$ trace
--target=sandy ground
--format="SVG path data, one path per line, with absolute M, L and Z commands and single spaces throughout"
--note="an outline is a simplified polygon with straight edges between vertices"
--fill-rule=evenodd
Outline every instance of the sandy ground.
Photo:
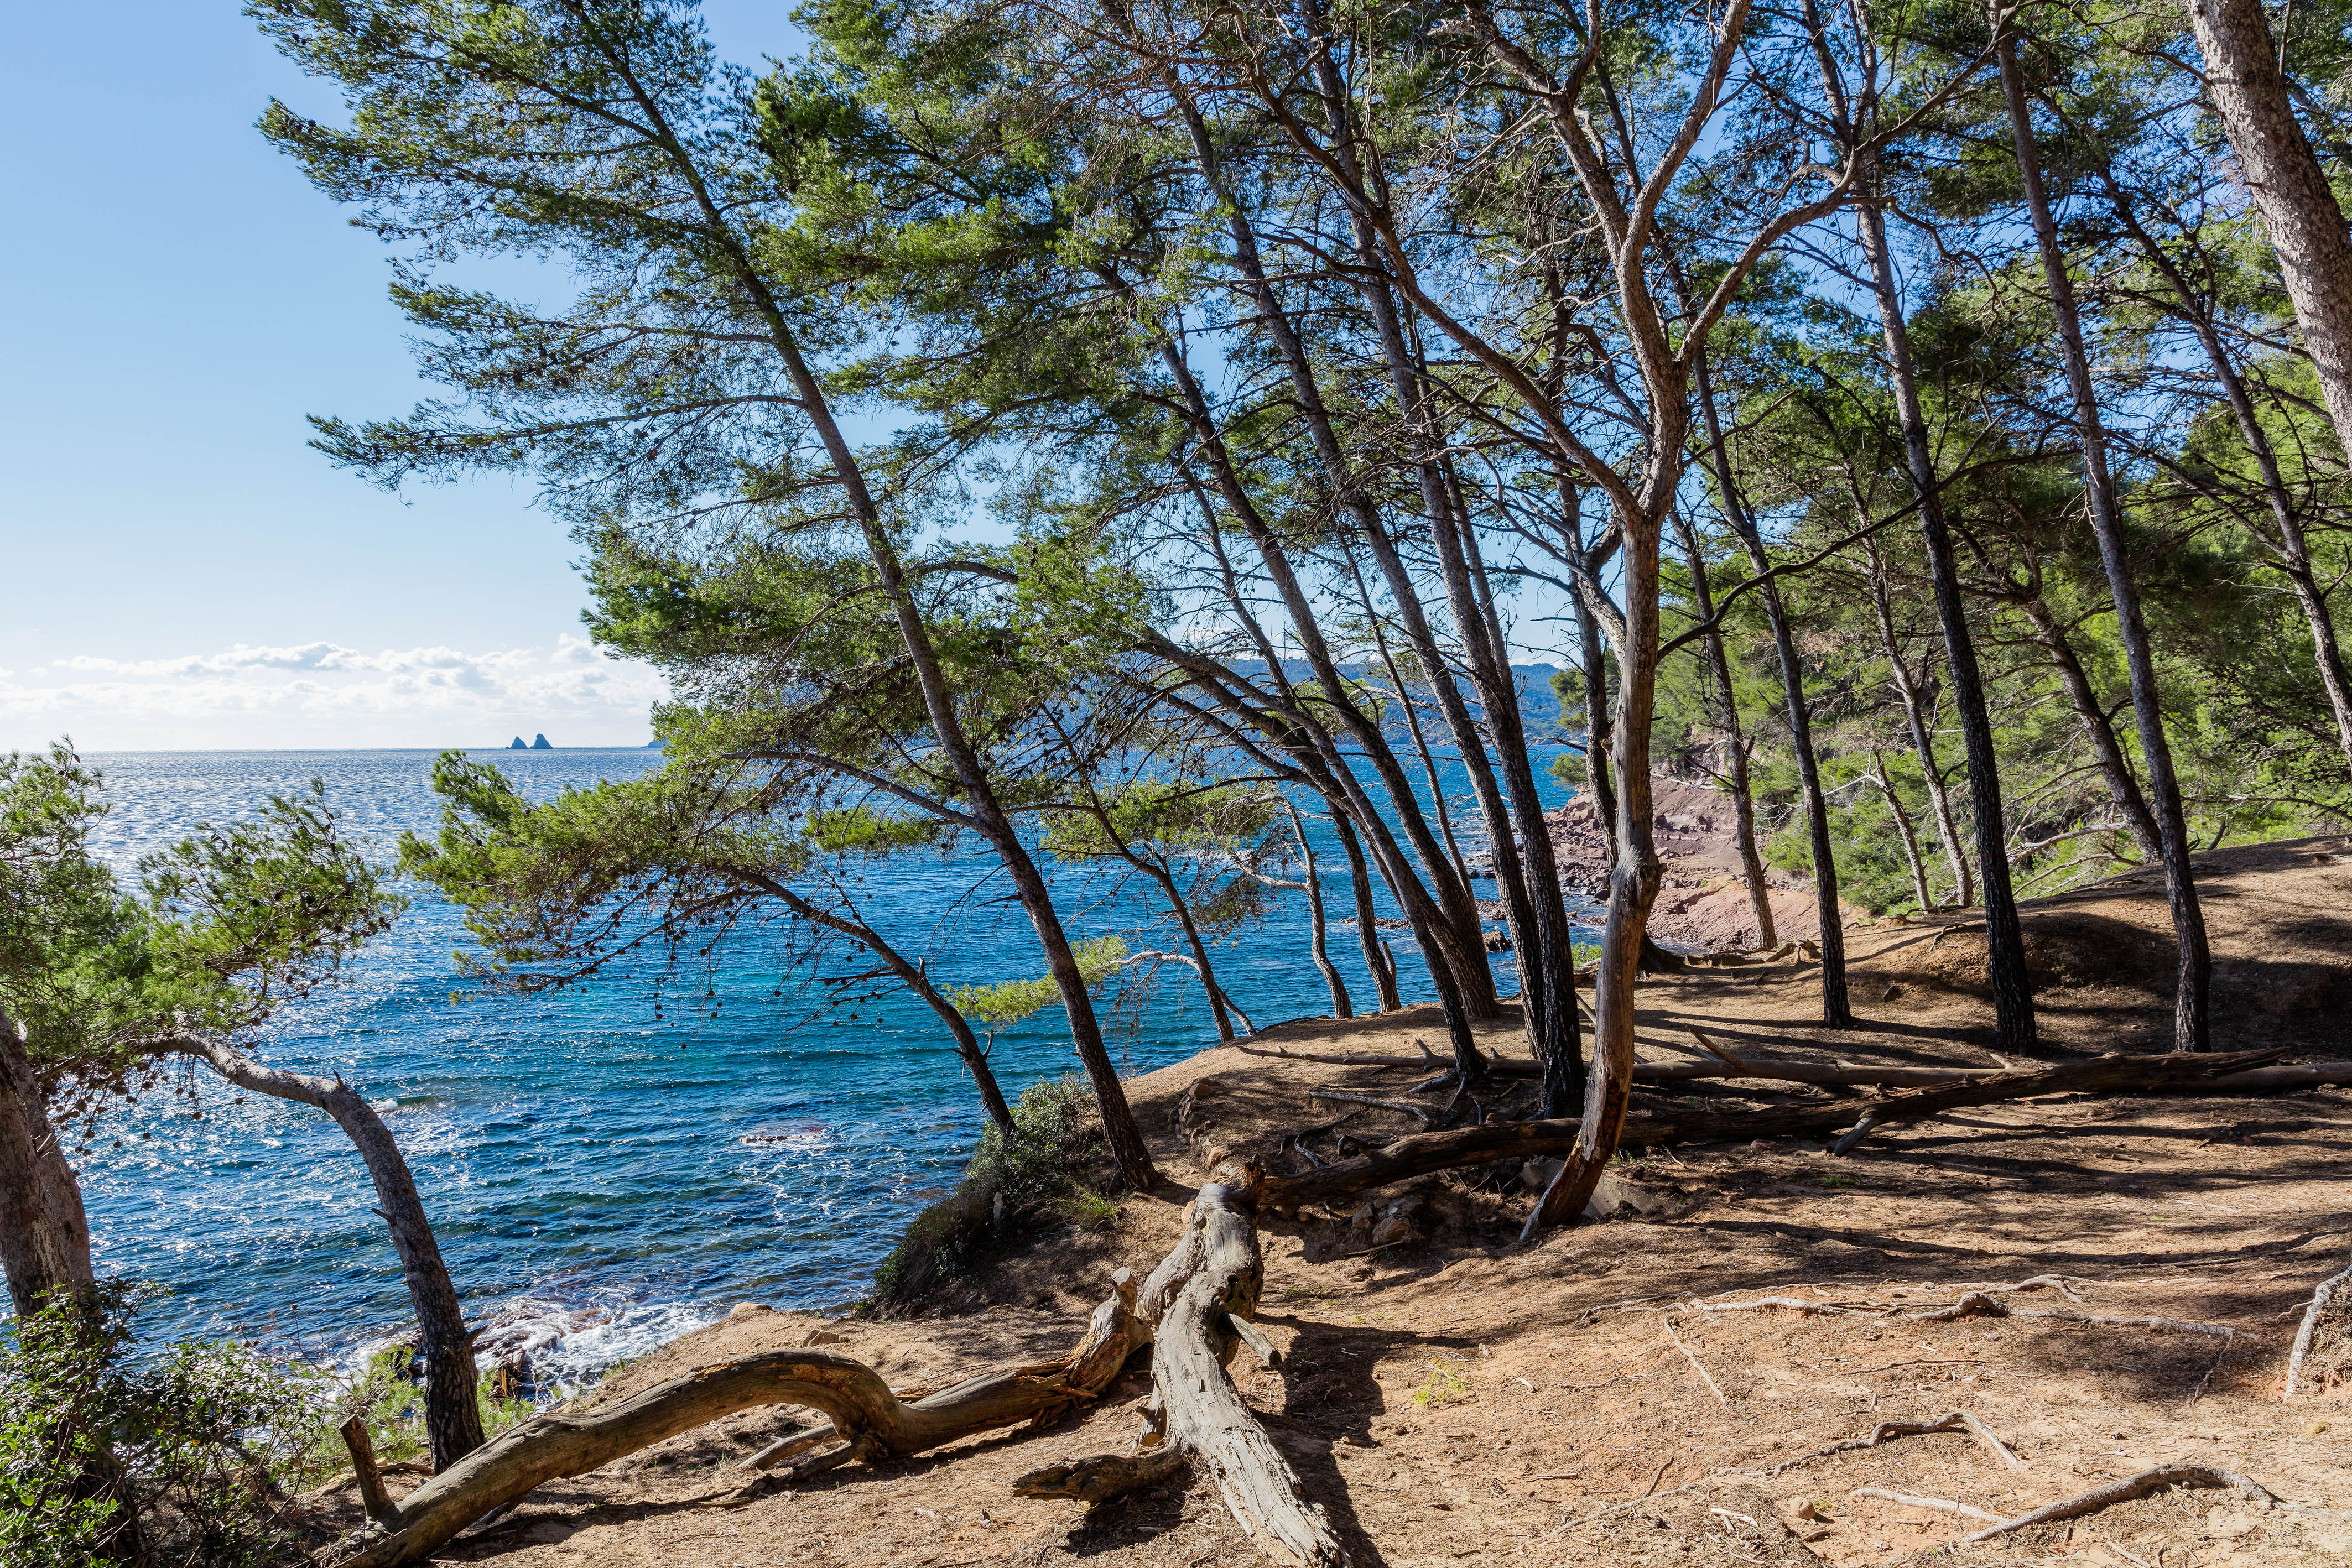
M 1512 1239 L 1530 1197 L 1508 1168 L 1429 1177 L 1399 1206 L 1424 1239 L 1362 1252 L 1367 1215 L 1315 1211 L 1267 1222 L 1265 1327 L 1286 1355 L 1274 1372 L 1237 1360 L 1239 1384 L 1363 1564 L 2088 1563 L 2104 1568 L 2352 1563 L 2352 1395 L 2340 1385 L 2282 1403 L 2284 1358 L 2303 1303 L 2352 1246 L 2352 1093 L 2329 1089 L 2277 1098 L 2064 1096 L 1951 1113 L 1831 1157 L 1816 1145 L 1726 1145 L 1637 1153 L 1617 1169 L 1618 1212 L 1522 1248 Z M 1012 1496 L 1013 1476 L 1055 1459 L 1126 1446 L 1149 1385 L 1132 1371 L 1089 1412 L 903 1462 L 839 1470 L 737 1507 L 726 1466 L 793 1422 L 785 1411 L 750 1413 L 533 1494 L 518 1511 L 444 1550 L 438 1560 L 526 1568 L 598 1563 L 689 1568 L 952 1568 L 1069 1563 L 1199 1568 L 1263 1560 L 1204 1486 L 1181 1480 L 1097 1508 Z M 828 1333 L 899 1384 L 927 1383 L 1066 1348 L 1116 1263 L 1145 1270 L 1168 1245 L 1203 1158 L 1227 1152 L 1295 1163 L 1283 1137 L 1351 1109 L 1309 1096 L 1319 1086 L 1399 1096 L 1408 1073 L 1258 1058 L 1219 1048 L 1129 1085 L 1169 1182 L 1127 1200 L 1108 1234 L 1037 1233 L 916 1321 L 833 1322 L 751 1309 L 614 1375 L 593 1398 L 624 1397 L 686 1367 Z M 1811 1027 L 1818 971 L 1790 962 L 1661 978 L 1645 994 L 1643 1055 L 1685 1055 L 1690 1023 L 1726 1041 L 1824 1059 L 1991 1065 L 1977 936 L 1946 918 L 1853 931 L 1853 987 L 1866 1027 L 1832 1035 Z M 2332 839 L 2201 856 L 2222 1047 L 2287 1044 L 2305 1061 L 2352 1055 L 2352 857 Z M 2160 885 L 2130 879 L 2028 907 L 2047 1057 L 2159 1047 L 2169 1025 L 2169 956 Z M 1978 1519 L 1855 1493 L 1879 1488 L 2009 1515 L 2169 1459 L 2221 1464 L 2319 1511 L 2260 1511 L 2222 1491 L 2176 1490 L 1976 1546 L 1957 1544 Z M 1432 1009 L 1284 1024 L 1263 1039 L 1295 1051 L 1402 1051 L 1444 1038 Z M 2018 1456 L 2015 1469 L 1962 1433 L 1805 1458 L 1886 1420 L 1930 1420 L 1958 1410 L 1977 1416 Z M 1417 1129 L 1411 1115 L 1369 1108 L 1308 1142 L 1325 1158 Z M 2018 1315 L 1927 1322 L 1911 1316 L 1982 1286 L 2056 1281 L 2007 1296 Z M 2028 1311 L 2199 1323 L 2225 1333 L 2024 1316 Z M 1845 1310 L 1713 1311 L 1775 1294 Z M 1525 1054 L 1510 1017 L 1483 1031 L 1499 1054 Z

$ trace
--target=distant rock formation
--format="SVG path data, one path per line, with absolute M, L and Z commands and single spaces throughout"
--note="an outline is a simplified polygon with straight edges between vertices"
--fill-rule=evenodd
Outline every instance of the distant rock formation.
M 543 733 L 536 734 L 529 750 L 550 750 L 554 749 Z
M 530 749 L 528 745 L 518 734 L 509 744 L 509 749 Z

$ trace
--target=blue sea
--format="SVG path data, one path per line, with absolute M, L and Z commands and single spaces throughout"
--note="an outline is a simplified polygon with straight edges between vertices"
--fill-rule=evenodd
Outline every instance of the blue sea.
M 413 884 L 411 910 L 352 965 L 346 986 L 289 1010 L 249 1046 L 268 1061 L 346 1077 L 383 1111 L 409 1158 L 471 1322 L 494 1324 L 493 1341 L 527 1347 L 541 1391 L 575 1384 L 752 1300 L 782 1308 L 823 1308 L 860 1297 L 911 1213 L 952 1187 L 985 1123 L 971 1085 L 933 1015 L 908 998 L 869 991 L 828 1009 L 822 978 L 864 968 L 846 952 L 811 961 L 785 931 L 745 930 L 721 950 L 713 981 L 717 1015 L 656 1005 L 649 967 L 557 995 L 452 997 L 466 985 L 451 956 L 467 939 L 455 909 Z M 236 1092 L 192 1068 L 181 1093 L 157 1093 L 105 1123 L 80 1164 L 100 1272 L 150 1280 L 169 1289 L 144 1325 L 151 1337 L 217 1333 L 343 1364 L 405 1322 L 408 1301 L 362 1166 L 333 1124 L 311 1108 Z M 232 821 L 319 777 L 353 834 L 387 861 L 401 831 L 437 823 L 429 751 L 100 754 L 110 804 L 100 844 L 120 868 L 206 821 Z M 1032 933 L 982 859 L 903 859 L 871 870 L 862 891 L 877 923 L 951 984 L 1041 974 Z M 1308 956 L 1305 898 L 1287 892 L 1268 916 L 1213 954 L 1221 982 L 1257 1024 L 1328 1011 L 1328 991 Z M 1147 1071 L 1213 1044 L 1214 1028 L 1190 970 L 1169 965 L 1141 989 L 1107 987 L 1103 1010 L 1124 1072 Z M 1161 905 L 1099 867 L 1055 872 L 1068 922 L 1079 936 L 1120 935 L 1135 948 L 1175 945 Z M 659 751 L 575 749 L 490 755 L 534 798 L 660 767 Z M 1076 1068 L 1058 1008 L 1001 1033 L 992 1060 L 1008 1093 Z M 1318 846 L 1337 960 L 1361 1010 L 1376 1000 L 1353 936 L 1345 860 L 1328 838 Z M 1458 764 L 1445 765 L 1447 805 L 1469 852 L 1479 839 Z M 1396 941 L 1407 1000 L 1429 994 L 1411 943 Z M 1516 988 L 1508 956 L 1496 960 L 1501 988 Z

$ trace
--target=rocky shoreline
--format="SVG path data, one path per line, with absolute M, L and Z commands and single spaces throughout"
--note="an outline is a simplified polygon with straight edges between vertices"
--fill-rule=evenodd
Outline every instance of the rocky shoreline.
M 1737 847 L 1735 809 L 1729 796 L 1719 790 L 1664 776 L 1653 777 L 1653 833 L 1665 870 L 1648 927 L 1652 939 L 1671 950 L 1747 951 L 1760 946 Z M 1605 901 L 1609 871 L 1607 845 L 1592 798 L 1586 793 L 1547 817 L 1564 888 Z M 1769 868 L 1768 883 L 1778 942 L 1819 940 L 1819 908 L 1809 879 L 1798 873 Z

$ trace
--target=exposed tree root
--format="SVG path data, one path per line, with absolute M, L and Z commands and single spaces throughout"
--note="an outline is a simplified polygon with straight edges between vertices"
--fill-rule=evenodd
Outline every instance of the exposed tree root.
M 2323 1281 L 2315 1290 L 2303 1317 L 2290 1354 L 2283 1398 L 2292 1398 L 2298 1390 L 2304 1366 L 2323 1322 L 2329 1317 L 2336 1300 L 2347 1282 L 2352 1282 L 2352 1265 Z
M 2022 1471 L 2026 1466 L 1999 1437 L 1971 1414 L 1958 1411 L 1930 1422 L 1884 1421 L 1861 1437 L 1837 1441 L 1759 1471 L 1741 1472 L 1765 1476 L 1775 1476 L 1796 1465 L 1841 1453 L 1873 1448 L 1899 1437 L 1964 1431 L 1996 1458 L 2013 1470 Z
M 1767 1057 L 1737 1057 L 1725 1053 L 1715 1059 L 1634 1064 L 1633 1079 L 1636 1083 L 1665 1083 L 1693 1081 L 1757 1078 L 1840 1087 L 1924 1087 L 1965 1082 L 2000 1074 L 2002 1069 L 1903 1067 L 1810 1062 Z M 1423 1058 L 1393 1054 L 1301 1052 L 1276 1048 L 1237 1046 L 1245 1054 L 1327 1064 L 1418 1070 L 1429 1065 Z M 1489 1060 L 1486 1070 L 1498 1077 L 1541 1078 L 1542 1064 L 1507 1059 Z M 2303 1068 L 2278 1070 L 2302 1074 Z M 2320 1077 L 2312 1082 L 2335 1082 Z
M 1062 1495 L 1100 1500 L 1162 1477 L 1181 1457 L 1200 1465 L 1213 1480 L 1229 1512 L 1261 1548 L 1311 1568 L 1339 1568 L 1348 1559 L 1322 1508 L 1307 1500 L 1295 1472 L 1235 1390 L 1223 1367 L 1243 1341 L 1230 1331 L 1254 1312 L 1264 1281 L 1255 1219 L 1255 1183 L 1206 1186 L 1188 1214 L 1184 1236 L 1147 1281 L 1138 1302 L 1138 1313 L 1154 1325 L 1154 1429 L 1146 1435 L 1146 1455 L 1103 1455 L 1064 1462 L 1020 1477 L 1014 1490 L 1024 1495 Z
M 1132 1285 L 1122 1280 L 1113 1296 L 1098 1307 L 1084 1341 L 1063 1360 L 980 1375 L 913 1401 L 902 1402 L 870 1367 L 822 1348 L 778 1350 L 702 1369 L 651 1389 L 606 1410 L 540 1414 L 469 1455 L 413 1492 L 388 1516 L 348 1536 L 324 1557 L 339 1568 L 387 1568 L 426 1556 L 480 1518 L 552 1479 L 585 1473 L 630 1453 L 740 1410 L 771 1405 L 806 1406 L 832 1419 L 771 1448 L 769 1463 L 838 1438 L 843 1446 L 799 1463 L 792 1473 L 800 1476 L 849 1461 L 909 1455 L 992 1428 L 1045 1419 L 1091 1398 L 1114 1379 L 1129 1356 L 1152 1336 L 1132 1310 Z
M 1865 1487 L 1852 1490 L 1847 1495 L 1895 1502 L 1906 1506 L 1952 1512 L 1984 1521 L 1999 1521 L 2002 1516 L 1956 1500 L 1935 1498 L 1881 1488 Z
M 1733 1142 L 1830 1134 L 1853 1125 L 1865 1108 L 1878 1126 L 1917 1119 L 1944 1110 L 2055 1093 L 2200 1085 L 2273 1059 L 2277 1049 L 2228 1053 L 2179 1053 L 2147 1057 L 2110 1054 L 2046 1069 L 1998 1072 L 1958 1083 L 1895 1093 L 1864 1106 L 1851 1101 L 1824 1105 L 1796 1105 L 1727 1115 L 1658 1106 L 1626 1114 L 1619 1146 L 1634 1148 L 1685 1142 Z M 1293 1209 L 1454 1166 L 1495 1160 L 1569 1154 L 1575 1148 L 1582 1124 L 1579 1118 L 1496 1123 L 1408 1136 L 1364 1156 L 1297 1175 L 1267 1177 L 1264 1198 L 1276 1209 Z
M 2233 1338 L 2240 1332 L 2232 1325 L 2151 1316 L 2129 1316 L 2076 1312 L 2062 1308 L 2034 1309 L 2012 1307 L 1999 1296 L 2052 1287 L 2066 1290 L 2064 1282 L 2054 1276 L 2041 1276 L 2014 1285 L 1973 1285 L 1954 1302 L 1924 1310 L 1906 1310 L 1902 1304 L 1887 1302 L 1818 1301 L 1780 1295 L 1729 1302 L 1692 1302 L 1696 1311 L 1710 1312 L 1788 1311 L 1805 1315 L 1903 1317 L 1918 1322 L 1946 1322 L 1982 1316 L 2073 1322 L 2092 1325 L 2192 1333 L 2219 1338 Z
M 1976 1315 L 2076 1322 L 2098 1326 L 2136 1328 L 2159 1332 L 2189 1333 L 2215 1337 L 2233 1337 L 2238 1331 L 2231 1325 L 2158 1317 L 2137 1317 L 2080 1312 L 2059 1309 L 2012 1309 L 1988 1293 L 1975 1291 L 1949 1306 L 1905 1315 L 1917 1321 L 1953 1321 Z
M 1346 1558 L 1322 1510 L 1307 1500 L 1295 1473 L 1234 1388 L 1223 1364 L 1244 1343 L 1268 1366 L 1280 1359 L 1275 1344 L 1245 1321 L 1255 1312 L 1264 1279 L 1255 1226 L 1259 1174 L 1253 1166 L 1243 1182 L 1206 1186 L 1188 1211 L 1184 1236 L 1139 1290 L 1123 1269 L 1076 1350 L 1055 1361 L 984 1374 L 912 1399 L 903 1399 L 866 1365 L 826 1349 L 778 1350 L 698 1370 L 603 1411 L 541 1414 L 468 1456 L 324 1555 L 337 1568 L 388 1568 L 428 1555 L 474 1522 L 549 1481 L 588 1470 L 738 1410 L 775 1404 L 810 1406 L 831 1418 L 768 1446 L 741 1467 L 753 1471 L 739 1494 L 856 1460 L 905 1457 L 996 1427 L 1049 1419 L 1107 1388 L 1136 1349 L 1153 1344 L 1159 1452 L 1075 1461 L 1022 1478 L 1022 1490 L 1097 1500 L 1152 1481 L 1188 1458 L 1213 1476 L 1230 1511 L 1268 1550 L 1312 1568 L 1340 1568 Z M 790 1468 L 772 1476 L 756 1472 L 788 1461 Z
M 2173 1464 L 2156 1467 L 2011 1518 L 2000 1520 L 1962 1538 L 1971 1544 L 2039 1524 L 2075 1518 L 2174 1486 L 2227 1488 L 2262 1507 L 2288 1506 L 2259 1483 L 2237 1472 L 2202 1465 Z

